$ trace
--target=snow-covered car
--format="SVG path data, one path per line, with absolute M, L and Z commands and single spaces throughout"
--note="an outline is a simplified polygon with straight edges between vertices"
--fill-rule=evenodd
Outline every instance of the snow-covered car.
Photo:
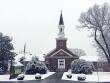
M 77 79 L 80 81 L 84 81 L 86 79 L 86 75 L 85 74 L 82 74 L 78 75 Z
M 41 78 L 41 76 L 38 72 L 35 76 L 35 79 L 40 80 Z
M 23 80 L 25 76 L 23 75 L 25 74 L 20 74 L 17 76 L 17 80 Z
M 67 76 L 67 78 L 71 79 L 72 78 L 72 74 L 69 73 L 65 76 Z

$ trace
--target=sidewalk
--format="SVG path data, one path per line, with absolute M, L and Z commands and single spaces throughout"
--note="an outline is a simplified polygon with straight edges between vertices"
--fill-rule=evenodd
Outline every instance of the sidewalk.
M 45 79 L 61 79 L 63 75 L 64 72 L 56 72 L 55 74 L 51 75 Z

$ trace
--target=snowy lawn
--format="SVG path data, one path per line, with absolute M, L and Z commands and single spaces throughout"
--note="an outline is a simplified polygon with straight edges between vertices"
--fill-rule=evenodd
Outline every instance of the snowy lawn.
M 7 75 L 0 75 L 0 81 L 18 81 L 17 78 L 9 80 L 9 77 L 11 76 Z M 35 77 L 35 75 L 25 75 L 25 76 L 24 80 L 20 80 L 22 81 L 31 80 L 36 80 Z M 41 79 L 44 79 L 51 75 L 55 73 L 56 72 L 47 72 L 47 74 L 41 74 Z
M 86 79 L 85 82 L 110 82 L 110 72 L 97 72 L 99 73 L 95 72 L 91 75 L 86 75 Z M 79 74 L 72 74 L 72 78 L 70 79 L 68 79 L 66 75 L 69 73 L 67 72 L 65 72 L 62 77 L 62 80 L 69 80 L 74 81 L 78 81 L 77 78 L 78 75 L 81 75 Z

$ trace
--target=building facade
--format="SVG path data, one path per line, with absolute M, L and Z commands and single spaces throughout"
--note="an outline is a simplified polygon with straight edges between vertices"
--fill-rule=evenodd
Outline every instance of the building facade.
M 64 31 L 65 27 L 62 14 L 61 12 L 58 28 L 59 29 L 58 36 L 56 39 L 56 48 L 51 51 L 45 55 L 45 61 L 47 66 L 50 71 L 68 71 L 66 70 L 70 69 L 71 65 L 71 62 L 74 60 L 80 58 L 72 52 L 72 51 L 67 48 L 67 37 L 66 39 Z

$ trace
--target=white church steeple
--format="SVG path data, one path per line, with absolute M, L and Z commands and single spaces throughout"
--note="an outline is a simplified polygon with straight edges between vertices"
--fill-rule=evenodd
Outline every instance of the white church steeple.
M 65 27 L 64 24 L 62 13 L 62 10 L 61 13 L 59 23 L 58 27 L 59 29 L 58 37 L 60 38 L 64 38 L 65 35 L 64 32 Z

